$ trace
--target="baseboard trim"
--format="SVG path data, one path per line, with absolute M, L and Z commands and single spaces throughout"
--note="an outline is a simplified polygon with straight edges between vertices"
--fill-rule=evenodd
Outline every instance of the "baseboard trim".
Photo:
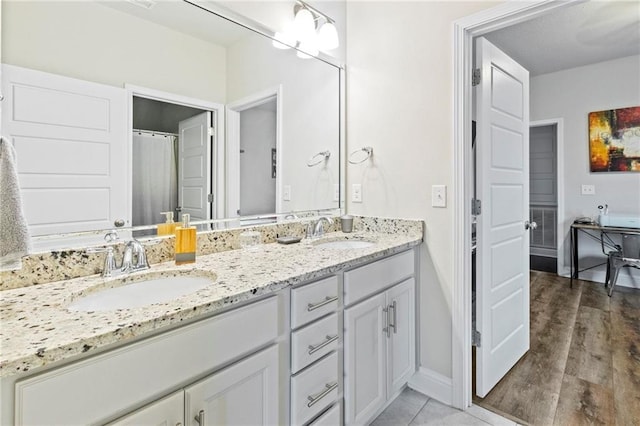
M 444 404 L 451 406 L 453 399 L 453 392 L 452 379 L 434 371 L 423 367 L 420 367 L 418 371 L 413 375 L 408 384 L 410 388 L 422 393 Z

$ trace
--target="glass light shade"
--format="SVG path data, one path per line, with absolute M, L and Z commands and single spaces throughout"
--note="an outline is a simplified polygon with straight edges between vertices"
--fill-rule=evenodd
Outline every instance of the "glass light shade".
M 296 45 L 296 38 L 294 34 L 293 23 L 289 23 L 285 28 L 283 32 L 276 32 L 275 36 L 275 40 L 272 41 L 273 46 L 279 49 L 288 49 Z
M 338 35 L 337 30 L 334 24 L 330 22 L 326 22 L 320 29 L 318 37 L 319 41 L 318 43 L 321 50 L 331 50 L 337 48 L 339 45 L 339 39 Z
M 312 13 L 308 10 L 302 7 L 296 14 L 294 20 L 294 27 L 295 35 L 296 39 L 302 42 L 314 37 L 315 37 L 315 22 Z
M 319 49 L 317 43 L 317 37 L 314 37 L 302 42 L 301 42 L 298 48 L 297 56 L 300 58 L 307 59 L 313 56 L 317 56 L 319 53 Z

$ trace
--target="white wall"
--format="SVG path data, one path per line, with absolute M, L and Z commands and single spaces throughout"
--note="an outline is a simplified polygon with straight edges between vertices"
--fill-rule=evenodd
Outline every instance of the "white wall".
M 453 21 L 494 5 L 489 2 L 452 2 L 446 1 L 412 2 L 389 1 L 385 2 L 347 2 L 347 152 L 370 144 L 374 150 L 374 161 L 347 168 L 347 184 L 362 183 L 363 203 L 347 202 L 349 213 L 395 217 L 419 218 L 426 221 L 425 244 L 421 246 L 420 325 L 420 365 L 445 377 L 451 377 L 453 254 L 453 207 L 449 198 L 447 208 L 432 208 L 430 204 L 431 184 L 446 184 L 450 193 L 453 181 Z
M 629 213 L 640 216 L 640 173 L 590 173 L 589 168 L 588 116 L 590 112 L 640 105 L 640 55 L 624 58 L 537 76 L 531 79 L 530 111 L 532 121 L 559 118 L 564 118 L 564 174 L 565 196 L 564 227 L 566 231 L 564 253 L 567 269 L 569 264 L 568 251 L 568 230 L 571 223 L 576 217 L 583 216 L 597 217 L 598 212 L 597 205 L 608 204 L 610 213 Z M 592 254 L 600 257 L 601 250 L 599 244 L 585 238 L 580 241 L 581 257 Z M 595 271 L 585 273 L 580 276 L 604 282 L 604 266 Z M 620 283 L 640 287 L 640 274 L 636 273 L 634 280 L 630 280 L 628 275 L 620 277 Z M 581 184 L 595 185 L 596 196 L 581 195 Z M 628 267 L 625 275 L 630 272 Z M 586 259 L 584 265 L 590 260 Z
M 226 69 L 225 50 L 221 47 L 115 10 L 92 1 L 6 1 L 2 2 L 2 62 L 10 64 L 80 79 L 121 87 L 128 83 L 220 103 L 225 103 Z

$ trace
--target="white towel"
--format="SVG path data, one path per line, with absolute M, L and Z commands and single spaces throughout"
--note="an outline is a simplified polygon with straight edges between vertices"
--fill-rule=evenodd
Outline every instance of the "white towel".
M 12 143 L 6 139 L 0 137 L 0 269 L 19 269 L 21 265 L 21 257 L 29 253 L 30 247 L 30 240 L 27 227 L 27 223 L 23 212 L 17 172 L 16 154 Z

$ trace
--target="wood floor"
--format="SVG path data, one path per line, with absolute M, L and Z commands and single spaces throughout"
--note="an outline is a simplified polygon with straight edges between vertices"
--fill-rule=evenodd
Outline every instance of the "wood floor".
M 484 399 L 474 399 L 475 404 L 516 419 L 519 423 L 535 425 L 614 425 L 625 426 L 640 425 L 640 290 L 616 287 L 612 297 L 608 297 L 602 284 L 585 281 L 574 281 L 573 288 L 569 288 L 569 280 L 549 273 L 531 271 L 530 350 Z

